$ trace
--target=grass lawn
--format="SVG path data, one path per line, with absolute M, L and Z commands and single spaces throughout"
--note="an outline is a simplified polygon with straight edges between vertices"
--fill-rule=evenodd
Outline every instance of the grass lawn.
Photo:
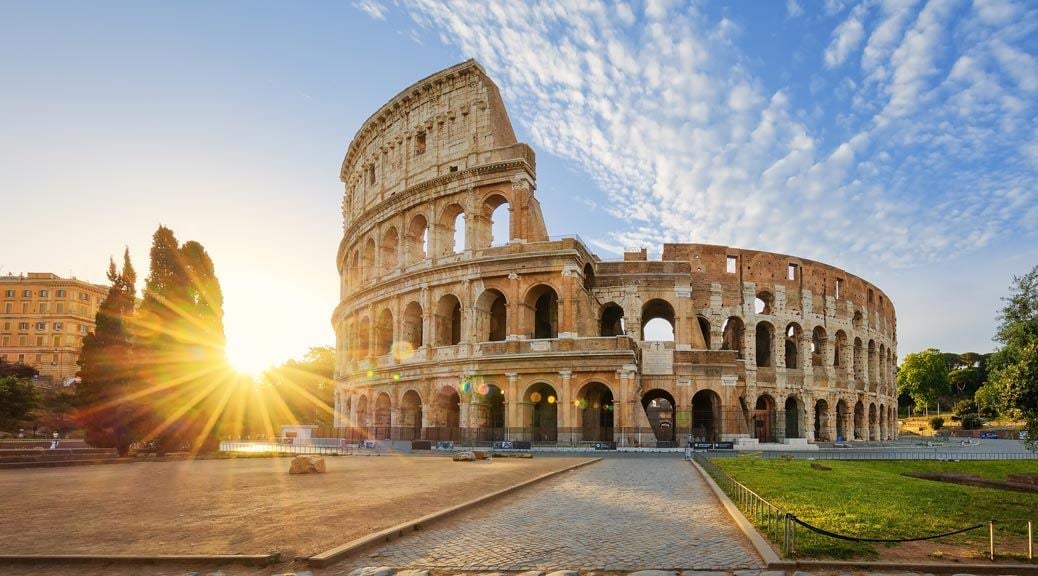
M 996 519 L 996 553 L 1026 554 L 1027 520 L 1038 522 L 1038 495 L 950 484 L 900 476 L 902 472 L 963 472 L 999 480 L 1014 472 L 1038 472 L 1036 461 L 975 461 L 963 462 L 907 461 L 824 461 L 831 471 L 813 470 L 808 461 L 741 457 L 729 459 L 714 459 L 714 463 L 759 495 L 810 524 L 837 533 L 868 538 L 910 538 L 952 531 Z M 942 550 L 956 550 L 958 555 L 967 557 L 986 554 L 989 531 L 985 528 L 923 544 L 899 545 L 857 543 L 820 536 L 800 527 L 797 531 L 797 556 L 818 558 L 897 558 L 896 548 L 906 547 L 924 555 L 942 557 Z

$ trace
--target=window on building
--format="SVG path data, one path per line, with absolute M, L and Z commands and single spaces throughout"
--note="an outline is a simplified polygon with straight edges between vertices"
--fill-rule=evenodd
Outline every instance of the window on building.
M 89 300 L 89 296 L 88 294 L 84 292 L 80 292 L 79 295 L 79 299 L 82 301 L 87 301 Z
M 25 359 L 25 355 L 23 354 L 18 354 L 18 363 L 24 363 Z
M 38 347 L 42 347 L 44 344 L 44 337 L 42 336 L 37 336 L 35 340 L 35 346 Z
M 19 347 L 25 347 L 27 343 L 27 336 L 25 335 L 19 335 Z
M 56 313 L 61 314 L 64 312 L 64 303 L 60 302 L 59 302 L 57 303 L 56 304 Z
M 28 314 L 28 306 L 29 306 L 28 302 L 22 302 L 21 306 L 21 310 L 22 314 Z
M 62 298 L 66 296 L 66 291 L 63 289 L 58 289 L 56 293 L 57 297 Z
M 421 155 L 425 153 L 426 149 L 426 132 L 421 132 L 416 135 L 415 146 L 415 155 Z
M 16 292 L 12 289 L 7 289 L 6 292 L 6 297 L 10 298 L 14 297 L 15 293 Z
M 12 313 L 12 308 L 13 310 L 12 303 L 10 302 L 6 302 L 5 305 L 5 313 Z
M 79 332 L 82 334 L 86 334 L 88 330 L 88 328 L 86 325 L 80 324 L 79 327 Z
M 0 341 L 4 347 L 6 347 L 10 345 L 10 335 L 6 334 L 2 336 L 2 340 L 1 338 Z
M 29 323 L 27 322 L 20 322 L 19 325 L 19 330 L 22 331 L 28 331 L 29 327 Z
M 4 330 L 6 331 L 10 330 L 10 326 L 11 326 L 10 322 L 4 322 Z
M 42 298 L 47 298 L 49 295 L 49 291 L 45 289 L 44 289 L 42 290 L 41 290 L 39 295 L 41 299 Z
M 31 297 L 32 293 L 31 290 L 23 290 L 22 296 L 24 297 L 22 298 L 27 298 Z
M 726 272 L 729 273 L 733 273 L 733 274 L 737 272 L 737 264 L 738 260 L 736 256 L 727 256 L 726 261 Z
M 52 340 L 53 344 L 51 344 L 55 347 L 59 347 L 60 345 L 60 336 L 58 335 L 54 335 Z
M 42 354 L 38 353 L 35 356 L 35 365 L 41 365 L 42 363 Z
M 43 314 L 47 314 L 49 311 L 49 303 L 43 302 L 42 301 L 39 305 L 39 313 Z
M 368 167 L 368 184 L 371 185 L 376 182 L 376 176 L 374 163 Z
M 841 292 L 843 281 L 842 279 L 838 279 L 836 280 L 835 291 L 835 298 L 840 300 L 841 296 Z
M 788 280 L 796 280 L 797 274 L 798 265 L 793 263 L 788 264 L 787 276 Z
M 53 325 L 53 330 L 57 332 L 59 332 L 63 330 L 63 323 L 61 322 L 55 322 Z
M 45 331 L 46 329 L 46 323 L 44 322 L 37 322 L 35 326 L 36 331 Z

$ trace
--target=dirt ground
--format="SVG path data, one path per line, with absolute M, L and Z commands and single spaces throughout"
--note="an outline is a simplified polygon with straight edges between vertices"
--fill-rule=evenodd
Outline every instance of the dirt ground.
M 0 538 L 5 554 L 257 554 L 275 550 L 292 555 L 311 555 L 365 535 L 587 459 L 577 458 L 495 459 L 491 462 L 453 462 L 446 456 L 327 457 L 327 473 L 316 475 L 288 475 L 288 458 L 150 462 L 119 465 L 0 471 Z

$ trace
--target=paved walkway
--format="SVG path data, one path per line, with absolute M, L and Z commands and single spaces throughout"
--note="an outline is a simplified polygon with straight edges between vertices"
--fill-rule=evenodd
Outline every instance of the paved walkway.
M 761 561 L 693 467 L 679 457 L 610 458 L 547 481 L 481 509 L 470 511 L 336 565 L 340 567 L 382 566 L 480 571 L 549 569 L 576 566 L 583 570 L 616 570 L 667 569 L 726 570 L 763 567 Z

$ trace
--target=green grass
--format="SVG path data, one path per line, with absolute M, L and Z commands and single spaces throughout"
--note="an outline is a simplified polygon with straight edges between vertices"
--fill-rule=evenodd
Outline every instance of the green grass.
M 812 470 L 808 461 L 766 460 L 758 458 L 713 459 L 723 470 L 773 504 L 789 511 L 807 523 L 837 533 L 869 538 L 910 538 L 951 531 L 996 519 L 996 547 L 999 538 L 1026 539 L 1026 521 L 1038 521 L 1038 495 L 943 483 L 901 476 L 901 472 L 966 472 L 993 479 L 1003 479 L 1012 472 L 1038 472 L 1036 461 L 980 461 L 958 462 L 902 461 L 824 461 L 831 471 Z M 876 544 L 854 543 L 813 534 L 801 527 L 797 532 L 797 556 L 820 558 L 875 558 L 878 554 Z M 979 551 L 987 549 L 987 529 L 981 529 L 937 541 L 973 547 Z

